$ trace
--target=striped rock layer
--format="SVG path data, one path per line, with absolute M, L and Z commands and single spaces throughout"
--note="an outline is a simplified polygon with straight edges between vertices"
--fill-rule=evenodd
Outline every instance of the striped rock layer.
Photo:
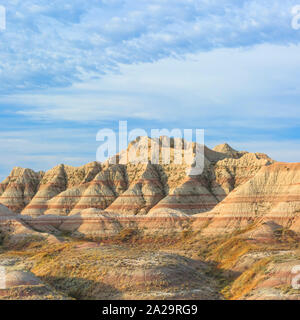
M 265 155 L 235 151 L 227 145 L 218 146 L 215 151 L 203 146 L 204 154 L 204 169 L 201 174 L 189 176 L 188 171 L 192 166 L 184 161 L 179 165 L 175 160 L 176 151 L 174 147 L 179 140 L 174 139 L 170 141 L 171 146 L 170 163 L 165 165 L 161 156 L 168 146 L 166 140 L 162 138 L 155 142 L 159 148 L 160 164 L 152 164 L 150 160 L 151 155 L 148 148 L 153 142 L 150 138 L 142 137 L 131 143 L 127 151 L 127 156 L 132 157 L 134 151 L 136 158 L 147 155 L 145 163 L 123 163 L 124 152 L 117 156 L 118 160 L 116 164 L 112 164 L 108 161 L 102 164 L 95 162 L 76 168 L 64 165 L 60 165 L 45 173 L 36 173 L 31 170 L 16 168 L 12 173 L 1 185 L 1 191 L 0 202 L 16 212 L 26 216 L 57 215 L 62 216 L 75 215 L 86 209 L 92 208 L 112 213 L 131 215 L 146 215 L 150 213 L 157 214 L 172 210 L 179 211 L 185 214 L 193 214 L 210 211 L 235 188 L 250 179 L 262 168 L 274 162 Z M 192 155 L 195 156 L 196 144 L 191 143 Z
M 9 238 L 10 242 L 17 242 L 25 238 L 34 236 L 36 237 L 43 238 L 44 236 L 38 232 L 34 230 L 20 218 L 22 217 L 17 215 L 6 207 L 0 203 L 0 238 L 1 242 L 5 236 Z
M 205 228 L 202 231 L 204 235 L 211 235 L 229 233 L 247 228 L 250 230 L 246 233 L 248 238 L 266 237 L 271 236 L 272 233 L 281 228 L 285 228 L 297 233 L 300 232 L 300 163 L 275 163 L 271 165 L 261 168 L 254 177 L 235 189 L 221 202 L 212 210 L 204 215 L 198 214 L 195 217 L 194 228 L 200 228 L 205 224 Z
M 274 163 L 271 165 L 262 167 L 253 177 L 230 192 L 228 196 L 211 210 L 192 215 L 185 213 L 186 205 L 193 205 L 193 194 L 199 193 L 195 196 L 198 206 L 200 199 L 205 199 L 207 207 L 207 198 L 212 197 L 210 193 L 204 191 L 204 182 L 195 178 L 189 178 L 171 193 L 158 202 L 147 214 L 132 214 L 130 207 L 125 203 L 124 210 L 114 210 L 94 208 L 76 210 L 67 216 L 42 215 L 37 219 L 25 220 L 28 224 L 33 226 L 37 230 L 45 230 L 45 226 L 52 226 L 63 231 L 67 231 L 79 236 L 100 237 L 116 236 L 124 229 L 133 229 L 141 231 L 145 235 L 167 235 L 189 229 L 191 225 L 194 230 L 201 230 L 201 234 L 205 236 L 213 236 L 227 234 L 240 230 L 244 232 L 239 236 L 249 240 L 262 241 L 276 241 L 277 236 L 284 230 L 289 230 L 297 235 L 300 231 L 300 199 L 299 195 L 300 177 L 300 164 Z M 188 183 L 192 191 L 188 194 L 187 189 L 180 194 L 180 190 Z M 128 190 L 136 190 L 136 180 Z M 183 195 L 182 199 L 178 200 L 176 194 Z M 146 171 L 150 169 L 148 164 Z M 158 191 L 162 185 L 158 185 Z M 127 191 L 123 192 L 127 196 Z
M 0 184 L 0 202 L 4 205 L 8 207 L 12 210 L 16 212 L 20 212 L 26 206 L 30 203 L 37 192 L 39 187 L 40 182 L 43 177 L 44 173 L 42 172 L 34 172 L 33 170 L 16 167 L 12 171 L 10 175 Z

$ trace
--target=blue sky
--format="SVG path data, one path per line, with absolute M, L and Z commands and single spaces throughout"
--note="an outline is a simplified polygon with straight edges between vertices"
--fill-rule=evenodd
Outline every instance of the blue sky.
M 0 4 L 6 8 L 6 30 L 0 31 L 0 144 L 2 152 L 0 159 L 0 180 L 8 175 L 13 166 L 30 167 L 37 170 L 48 169 L 59 163 L 78 165 L 94 160 L 99 142 L 94 141 L 97 131 L 103 127 L 116 128 L 119 120 L 128 120 L 129 129 L 138 128 L 201 128 L 205 129 L 205 142 L 210 147 L 226 141 L 238 149 L 263 152 L 280 161 L 299 161 L 300 157 L 300 31 L 291 27 L 293 6 L 300 4 L 300 0 L 239 0 L 52 0 L 16 0 L 4 1 L 0 0 Z

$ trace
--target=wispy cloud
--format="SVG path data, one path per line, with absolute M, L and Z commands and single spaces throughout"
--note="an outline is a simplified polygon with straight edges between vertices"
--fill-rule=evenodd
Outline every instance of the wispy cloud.
M 283 44 L 298 43 L 300 39 L 300 34 L 291 28 L 291 8 L 297 0 L 245 0 L 241 1 L 229 0 L 163 0 L 101 0 L 67 0 L 63 1 L 33 0 L 22 0 L 6 1 L 0 0 L 0 4 L 7 7 L 7 28 L 5 32 L 0 33 L 0 79 L 2 91 L 67 86 L 84 79 L 98 78 L 106 72 L 117 71 L 120 63 L 130 64 L 142 62 L 151 62 L 168 57 L 182 57 L 186 54 L 226 47 L 246 47 L 263 43 Z
M 300 114 L 298 102 L 300 98 L 299 62 L 300 46 L 259 45 L 249 49 L 217 49 L 213 51 L 187 55 L 185 60 L 178 60 L 174 58 L 166 58 L 154 63 L 144 63 L 136 65 L 120 65 L 120 74 L 109 74 L 101 79 L 77 84 L 65 89 L 55 89 L 30 93 L 15 94 L 0 97 L 0 104 L 16 106 L 12 108 L 17 115 L 39 121 L 60 121 L 85 122 L 117 121 L 121 118 L 127 119 L 160 121 L 182 127 L 197 126 L 213 128 L 222 126 L 226 132 L 232 128 L 259 130 L 298 126 L 300 122 Z
M 299 158 L 300 124 L 299 102 L 300 98 L 300 31 L 291 27 L 291 9 L 300 0 L 88 0 L 14 0 L 8 1 L 0 0 L 7 10 L 7 29 L 0 32 L 0 147 L 3 153 L 0 159 L 0 176 L 4 177 L 15 166 L 31 167 L 37 170 L 49 168 L 61 162 L 78 165 L 95 159 L 96 146 L 95 136 L 98 129 L 105 127 L 116 127 L 118 120 L 129 120 L 129 127 L 202 128 L 206 129 L 206 143 L 211 146 L 220 142 L 232 142 L 235 148 L 265 152 L 277 160 L 295 161 Z

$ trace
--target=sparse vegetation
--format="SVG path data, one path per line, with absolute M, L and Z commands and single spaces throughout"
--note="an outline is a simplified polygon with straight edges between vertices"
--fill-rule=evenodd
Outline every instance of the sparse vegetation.
M 243 296 L 250 293 L 252 289 L 254 289 L 258 283 L 264 279 L 265 278 L 265 274 L 264 273 L 266 269 L 268 264 L 272 259 L 270 258 L 264 258 L 255 263 L 248 269 L 239 276 L 233 283 L 231 287 L 229 293 L 226 289 L 226 294 L 228 298 L 234 299 L 238 299 Z
M 176 296 L 194 298 L 204 297 L 207 292 L 215 292 L 211 298 L 239 299 L 251 296 L 256 287 L 272 275 L 272 266 L 299 259 L 296 250 L 294 256 L 289 253 L 284 254 L 281 242 L 269 244 L 250 242 L 237 236 L 232 237 L 228 236 L 211 239 L 201 237 L 201 233 L 195 233 L 188 229 L 174 242 L 170 243 L 166 241 L 156 242 L 142 242 L 146 239 L 134 229 L 123 229 L 112 242 L 106 244 L 97 241 L 91 242 L 84 240 L 72 240 L 67 236 L 62 237 L 62 243 L 49 244 L 45 241 L 32 238 L 30 245 L 23 243 L 23 247 L 7 248 L 0 258 L 13 257 L 19 261 L 45 283 L 64 295 L 74 299 L 117 299 L 133 297 L 142 298 L 163 299 Z M 293 295 L 298 294 L 289 285 L 282 283 L 276 290 L 286 295 Z M 243 269 L 244 259 L 248 267 Z M 210 291 L 205 290 L 210 287 Z
M 140 234 L 139 230 L 130 228 L 123 228 L 116 237 L 116 241 L 124 242 L 128 242 L 129 241 L 134 242 L 138 239 Z

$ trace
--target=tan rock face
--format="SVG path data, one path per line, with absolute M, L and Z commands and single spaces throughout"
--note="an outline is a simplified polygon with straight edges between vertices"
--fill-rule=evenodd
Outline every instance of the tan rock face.
M 81 210 L 81 212 L 65 218 L 59 229 L 63 231 L 72 232 L 74 236 L 81 236 L 95 238 L 109 237 L 117 235 L 121 231 L 122 227 L 118 219 L 118 215 L 111 214 L 104 211 L 97 209 L 93 208 L 89 209 Z
M 227 155 L 234 158 L 239 158 L 244 152 L 240 152 L 234 149 L 226 143 L 222 144 L 221 144 L 214 147 L 213 150 L 220 153 Z
M 74 186 L 90 182 L 101 169 L 100 165 L 95 162 L 79 168 L 69 167 L 71 166 L 60 165 L 47 172 L 45 174 L 40 182 L 37 192 L 30 203 L 25 208 L 21 213 L 25 215 L 37 216 L 43 214 L 48 209 L 57 209 L 61 214 L 65 214 L 69 212 L 73 206 L 72 204 L 78 200 L 72 191 L 67 192 L 66 196 L 63 201 L 59 200 L 53 203 L 53 202 L 48 205 L 48 201 L 70 188 L 74 187 Z
M 34 172 L 33 170 L 20 168 L 14 168 L 11 173 L 0 185 L 0 203 L 6 206 L 10 209 L 16 212 L 19 212 L 23 210 L 25 206 L 29 204 L 36 193 L 38 189 L 39 184 L 44 174 L 43 172 Z
M 179 211 L 167 209 L 162 212 L 150 212 L 146 215 L 126 215 L 123 213 L 119 214 L 114 212 L 109 212 L 93 208 L 82 210 L 76 214 L 63 218 L 62 223 L 57 228 L 62 231 L 69 232 L 75 237 L 92 238 L 98 239 L 101 238 L 110 238 L 122 234 L 122 232 L 130 231 L 135 231 L 144 236 L 150 235 L 152 237 L 158 236 L 160 238 L 165 235 L 174 235 L 188 229 L 192 221 L 189 215 L 187 215 Z M 37 227 L 36 219 L 31 222 L 34 224 L 35 228 Z
M 128 214 L 145 214 L 156 204 L 164 197 L 164 186 L 159 174 L 156 169 L 154 165 L 149 164 L 147 165 L 137 165 L 134 175 L 132 174 L 133 168 L 130 166 L 127 171 L 128 180 L 132 181 L 126 191 L 119 195 L 116 199 L 107 209 L 107 211 L 112 212 L 110 211 L 117 212 Z
M 48 285 L 57 285 L 56 289 L 64 288 L 66 294 L 78 298 L 175 298 L 284 299 L 299 299 L 299 292 L 290 287 L 294 278 L 293 268 L 299 264 L 300 214 L 300 164 L 278 163 L 263 154 L 236 151 L 225 143 L 211 150 L 205 147 L 204 170 L 201 175 L 191 176 L 187 175 L 188 164 L 174 164 L 175 150 L 171 150 L 171 164 L 122 163 L 123 154 L 118 155 L 118 164 L 94 163 L 78 168 L 61 165 L 45 173 L 36 173 L 28 169 L 15 168 L 12 173 L 0 186 L 0 203 L 6 203 L 10 208 L 0 204 L 0 241 L 13 249 L 7 256 L 0 254 L 0 260 L 23 257 L 19 266 L 8 276 L 8 288 L 0 292 L 0 298 L 9 299 L 65 298 Z M 138 154 L 149 153 L 144 145 L 152 142 L 146 138 L 141 138 L 131 144 L 130 149 L 139 143 Z M 21 255 L 14 249 L 21 246 L 27 254 Z M 20 272 L 24 267 L 36 275 Z M 160 144 L 165 147 L 165 140 L 161 139 Z M 205 257 L 205 263 L 198 260 Z M 41 277 L 46 284 L 35 277 Z
M 251 224 L 261 220 L 265 222 L 270 221 L 296 232 L 300 232 L 300 187 L 300 164 L 275 163 L 271 165 L 264 167 L 251 179 L 234 190 L 208 214 L 212 221 L 207 228 L 203 230 L 203 234 L 215 234 L 219 233 L 230 232 L 247 227 Z M 201 220 L 200 214 L 198 219 Z
M 154 210 L 149 212 L 149 214 L 138 221 L 137 224 L 138 229 L 142 231 L 144 235 L 149 235 L 154 238 L 155 236 L 160 237 L 167 235 L 177 234 L 185 230 L 188 230 L 192 221 L 189 215 L 185 214 L 178 210 L 165 209 L 163 210 Z
M 211 210 L 218 202 L 217 198 L 207 189 L 206 181 L 198 177 L 187 177 L 183 183 L 176 188 L 171 191 L 169 195 L 168 195 L 155 206 L 152 208 L 151 212 L 162 212 L 167 209 L 172 209 L 179 210 L 184 213 L 193 214 L 201 212 L 205 212 Z
M 35 237 L 40 239 L 44 239 L 44 235 L 34 230 L 25 222 L 21 218 L 21 216 L 17 215 L 6 207 L 0 204 L 0 238 L 6 237 L 6 239 L 11 243 L 16 243 L 23 240 L 27 239 L 31 237 Z
M 269 165 L 274 162 L 264 154 L 250 153 L 243 153 L 238 159 L 234 158 L 228 158 L 219 161 L 213 166 L 212 173 L 210 185 L 213 193 L 218 199 L 220 201 L 224 199 L 231 191 L 240 185 L 246 182 L 256 174 L 261 168 Z
M 144 219 L 131 219 L 132 223 L 138 228 L 155 232 L 155 230 L 183 230 L 191 221 L 185 216 L 179 218 L 178 213 L 193 215 L 194 229 L 203 229 L 203 235 L 213 236 L 220 234 L 229 233 L 255 225 L 245 236 L 252 239 L 272 240 L 282 228 L 287 228 L 296 233 L 300 233 L 300 200 L 299 196 L 300 176 L 300 164 L 274 163 L 269 166 L 270 160 L 266 157 L 254 154 L 246 154 L 238 159 L 225 159 L 218 162 L 214 167 L 218 177 L 214 182 L 218 179 L 227 164 L 226 172 L 231 172 L 233 179 L 230 186 L 238 185 L 225 199 L 218 204 L 217 198 L 211 191 L 210 185 L 204 172 L 203 177 L 189 177 L 179 186 L 173 189 L 150 209 Z M 114 201 L 105 211 L 118 214 L 115 218 L 124 229 L 122 215 L 144 214 L 143 208 L 147 208 L 146 195 L 155 203 L 155 195 L 159 197 L 166 188 L 157 172 L 152 170 L 152 165 L 147 165 L 143 174 L 135 176 L 138 177 L 152 179 L 150 185 L 148 181 L 142 183 L 138 180 L 134 180 L 127 190 Z M 220 181 L 219 188 L 223 188 Z M 182 219 L 184 222 L 181 226 Z
M 145 230 L 152 230 L 159 226 L 159 215 L 165 218 L 160 222 L 169 225 L 173 223 L 173 230 L 186 228 L 186 221 L 191 221 L 185 215 L 201 214 L 203 224 L 207 223 L 206 213 L 210 216 L 210 212 L 233 190 L 253 177 L 262 168 L 274 162 L 265 155 L 239 152 L 227 145 L 217 146 L 214 151 L 204 146 L 204 170 L 202 174 L 197 176 L 187 176 L 187 170 L 190 166 L 184 160 L 181 164 L 175 163 L 175 156 L 178 151 L 174 149 L 179 140 L 171 139 L 170 164 L 164 164 L 163 157 L 169 144 L 164 137 L 155 142 L 159 148 L 159 164 L 150 164 L 151 155 L 150 150 L 153 141 L 145 136 L 131 143 L 127 151 L 121 153 L 117 156 L 118 164 L 112 164 L 108 161 L 102 164 L 96 162 L 77 168 L 64 165 L 60 165 L 45 173 L 35 173 L 31 170 L 16 168 L 8 178 L 1 184 L 2 202 L 9 196 L 9 205 L 23 215 L 35 217 L 46 215 L 49 219 L 28 220 L 27 223 L 38 230 L 47 232 L 61 227 L 67 231 L 76 231 L 86 234 L 113 234 L 121 229 L 118 223 L 124 228 L 133 226 L 140 227 Z M 125 155 L 129 158 L 146 157 L 146 163 L 123 163 Z M 92 213 L 93 218 L 85 213 L 89 209 L 97 209 L 101 214 Z M 133 219 L 129 222 L 127 216 L 145 216 L 150 219 Z M 74 219 L 63 220 L 50 216 L 74 216 Z M 196 145 L 191 143 L 192 155 L 195 155 Z M 179 217 L 179 221 L 175 223 L 179 213 L 186 218 Z M 105 227 L 112 231 L 105 232 Z M 103 227 L 103 230 L 95 230 Z M 121 220 L 122 215 L 126 217 Z

